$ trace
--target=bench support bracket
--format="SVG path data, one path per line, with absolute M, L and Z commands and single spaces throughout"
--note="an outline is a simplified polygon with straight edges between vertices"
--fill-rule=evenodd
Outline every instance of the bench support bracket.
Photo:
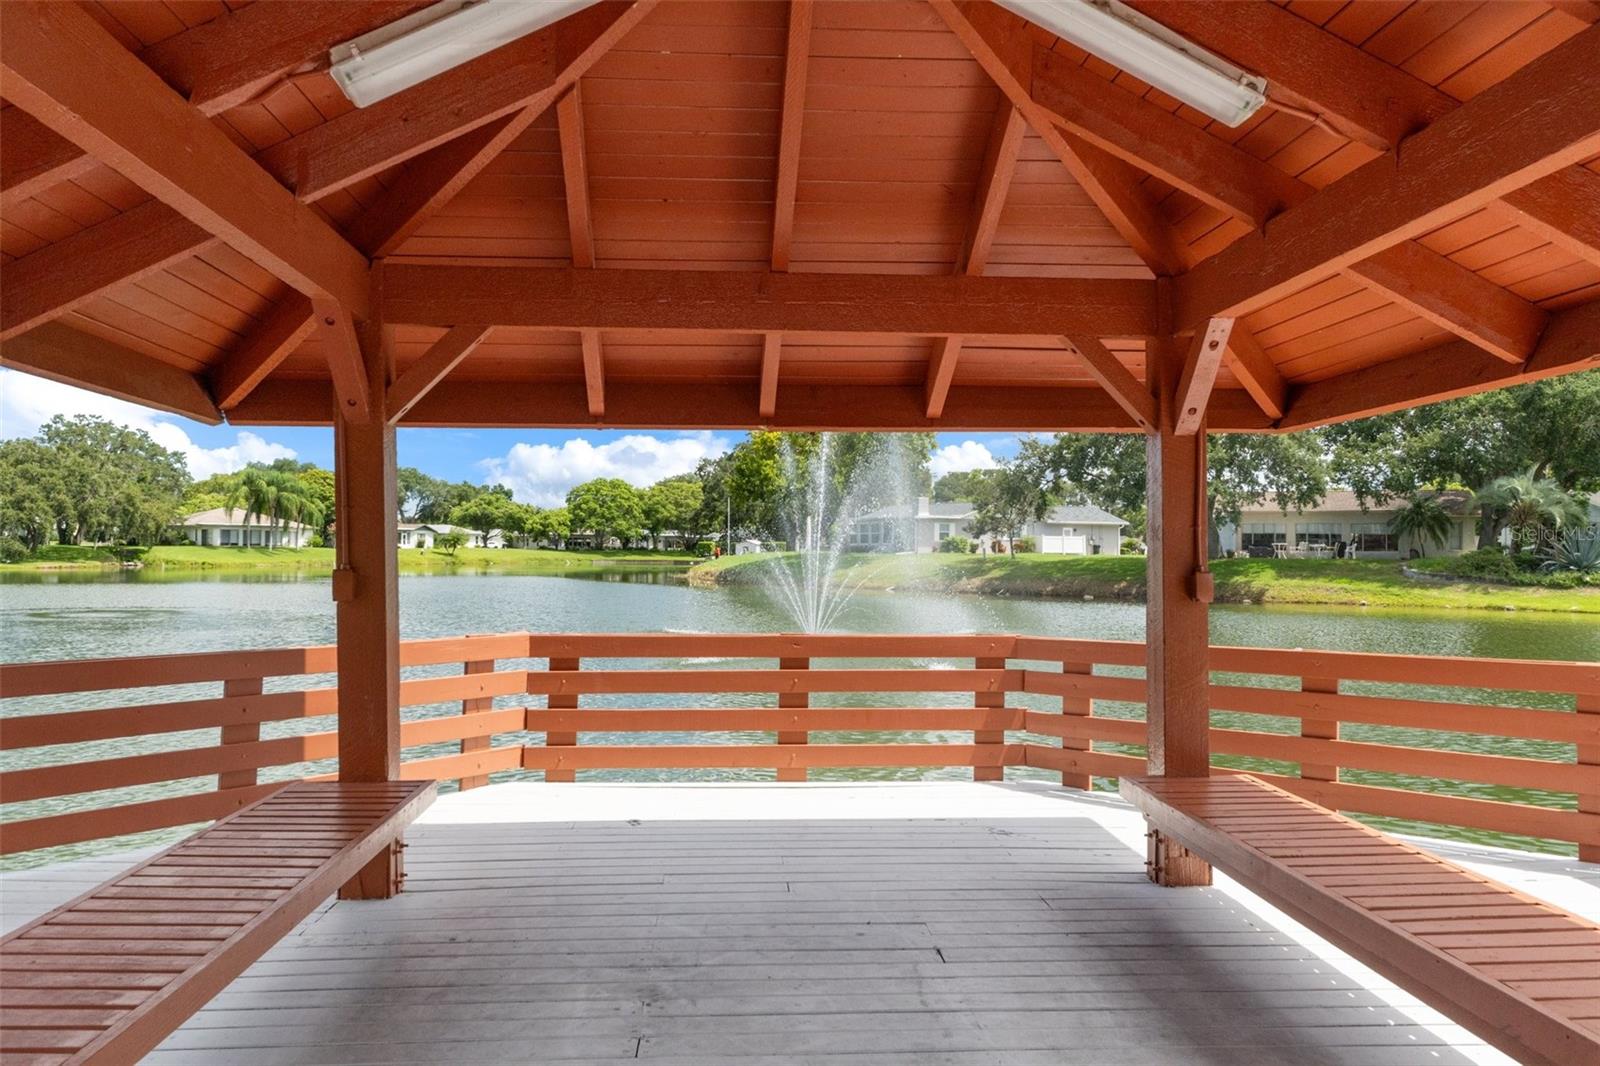
M 1149 879 L 1156 884 L 1169 887 L 1203 887 L 1212 885 L 1212 869 L 1210 865 L 1172 838 L 1151 827 L 1146 833 L 1147 847 L 1146 872 Z

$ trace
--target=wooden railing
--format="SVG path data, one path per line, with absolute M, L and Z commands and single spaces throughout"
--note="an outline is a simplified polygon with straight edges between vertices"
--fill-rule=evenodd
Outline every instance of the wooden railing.
M 554 635 L 517 633 L 403 642 L 402 776 L 480 786 L 493 774 L 571 781 L 578 771 L 774 770 L 781 780 L 801 780 L 813 769 L 969 767 L 978 780 L 998 780 L 1009 766 L 1058 772 L 1069 786 L 1143 771 L 1144 647 L 1139 643 L 1005 636 L 680 634 Z M 1222 647 L 1212 648 L 1212 749 L 1224 773 L 1245 770 L 1337 810 L 1575 843 L 1587 861 L 1600 861 L 1600 664 L 1447 658 Z M 263 794 L 270 780 L 330 774 L 337 751 L 333 647 L 319 647 L 0 666 L 0 747 L 9 768 L 0 774 L 0 854 L 213 820 Z M 40 703 L 137 688 L 163 701 L 93 709 L 36 711 Z M 1519 743 L 1521 755 L 1451 750 L 1475 737 Z M 840 743 L 829 732 L 885 734 Z M 1392 686 L 1427 686 L 1425 693 L 1393 692 Z

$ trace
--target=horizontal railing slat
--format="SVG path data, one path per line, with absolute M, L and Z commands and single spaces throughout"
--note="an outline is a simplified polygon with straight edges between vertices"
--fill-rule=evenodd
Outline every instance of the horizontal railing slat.
M 544 732 L 692 732 L 809 730 L 814 731 L 884 731 L 1003 730 L 1023 728 L 1024 713 L 1021 709 L 989 708 L 826 707 L 822 708 L 761 708 L 529 709 L 526 713 L 526 730 Z
M 727 768 L 953 766 L 1005 766 L 1010 758 L 1020 758 L 1020 745 L 1002 744 L 821 744 L 786 746 L 764 745 L 612 745 L 584 747 L 524 747 L 522 767 L 529 770 L 584 769 Z
M 197 793 L 116 806 L 0 823 L 0 854 L 9 854 L 212 820 L 233 812 L 281 787 L 279 783 Z
M 529 640 L 529 654 L 534 658 L 742 658 L 862 658 L 942 658 L 1013 657 L 1013 649 L 1019 638 L 1007 635 L 868 634 L 864 635 L 708 633 L 615 634 L 597 633 L 589 634 L 533 634 Z
M 816 692 L 999 692 L 1020 689 L 1023 671 L 1002 669 L 929 670 L 909 669 L 787 670 L 755 670 L 696 669 L 692 670 L 626 670 L 528 671 L 527 691 L 532 695 L 733 693 Z

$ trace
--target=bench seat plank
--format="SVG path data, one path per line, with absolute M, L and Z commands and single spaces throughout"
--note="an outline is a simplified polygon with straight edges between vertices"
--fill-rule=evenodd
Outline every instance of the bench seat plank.
M 1121 793 L 1160 831 L 1519 1061 L 1551 1064 L 1600 1063 L 1600 926 L 1449 862 L 1252 777 L 1229 775 L 1206 778 L 1122 778 Z
M 434 800 L 436 784 L 420 781 L 378 783 L 294 782 L 0 939 L 0 1046 L 8 1062 L 125 1063 L 143 1056 L 377 856 Z

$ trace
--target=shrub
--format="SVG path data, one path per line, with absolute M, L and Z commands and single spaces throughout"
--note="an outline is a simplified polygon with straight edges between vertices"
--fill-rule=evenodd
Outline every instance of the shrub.
M 969 553 L 972 549 L 971 541 L 966 537 L 957 535 L 943 537 L 938 546 L 938 551 L 942 553 L 951 553 L 964 554 Z
M 0 537 L 0 563 L 13 563 L 23 561 L 28 555 L 28 549 L 20 540 L 12 536 L 6 535 Z
M 1036 552 L 1037 548 L 1035 539 L 1031 537 L 1017 537 L 1013 544 L 1013 554 L 1019 554 Z
M 327 546 L 323 537 L 319 534 L 314 534 L 309 538 L 307 546 L 313 548 L 323 548 Z
M 1144 549 L 1142 544 L 1138 539 L 1131 537 L 1123 537 L 1121 541 L 1121 552 L 1124 554 L 1142 554 Z
M 1568 531 L 1558 540 L 1542 551 L 1543 560 L 1540 569 L 1547 572 L 1574 571 L 1581 574 L 1600 574 L 1600 533 L 1582 529 L 1573 529 Z
M 700 540 L 693 545 L 692 554 L 698 557 L 709 558 L 714 554 L 716 546 L 716 542 L 711 540 Z

